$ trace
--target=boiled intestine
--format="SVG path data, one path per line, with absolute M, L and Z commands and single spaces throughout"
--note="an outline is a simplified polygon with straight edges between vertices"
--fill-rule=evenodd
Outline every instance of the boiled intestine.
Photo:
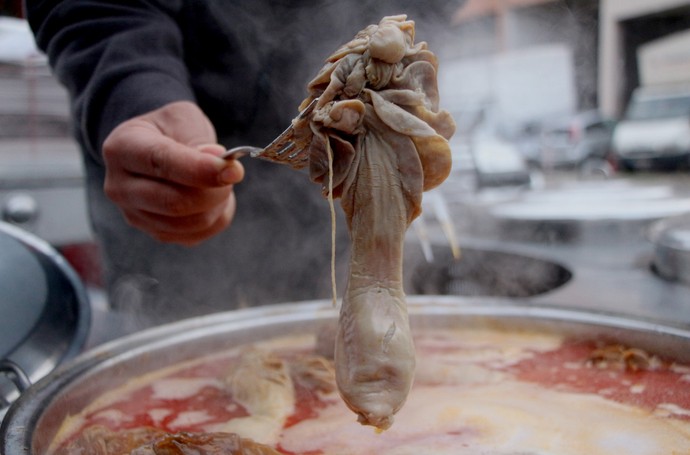
M 448 111 L 440 110 L 437 80 L 438 61 L 425 42 L 414 43 L 414 22 L 402 15 L 385 17 L 377 25 L 370 25 L 331 55 L 319 73 L 308 85 L 308 96 L 301 105 L 302 110 L 316 99 L 316 104 L 308 120 L 293 123 L 294 135 L 307 145 L 311 180 L 323 185 L 324 194 L 330 199 L 339 197 L 346 217 L 352 244 L 348 284 L 342 300 L 335 349 L 335 365 L 337 385 L 342 398 L 361 423 L 383 429 L 390 427 L 395 413 L 403 406 L 413 381 L 415 366 L 415 351 L 410 331 L 402 279 L 403 242 L 407 228 L 421 212 L 422 193 L 437 186 L 445 180 L 451 169 L 451 155 L 448 141 L 455 131 L 455 124 Z

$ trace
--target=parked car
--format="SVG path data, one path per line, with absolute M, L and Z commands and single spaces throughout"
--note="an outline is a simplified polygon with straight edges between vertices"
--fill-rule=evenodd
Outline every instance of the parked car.
M 530 186 L 532 182 L 532 169 L 527 161 L 522 155 L 514 142 L 504 137 L 495 116 L 494 107 L 489 103 L 480 103 L 475 105 L 465 106 L 462 110 L 458 109 L 451 111 L 457 126 L 455 135 L 451 139 L 450 143 L 453 160 L 453 168 L 452 173 L 455 177 L 463 179 L 475 189 L 490 187 L 517 186 Z
M 514 144 L 519 152 L 531 167 L 536 168 L 541 168 L 541 137 L 543 125 L 539 120 L 533 120 L 520 125 L 513 125 L 512 128 L 506 128 L 505 135 L 508 140 Z
M 474 178 L 474 187 L 478 189 L 490 187 L 513 186 L 529 186 L 532 182 L 532 173 L 529 165 L 512 143 L 487 132 L 480 131 L 470 136 L 455 136 L 450 142 L 453 159 L 453 173 L 457 176 Z
M 634 91 L 624 115 L 614 131 L 612 147 L 620 169 L 632 171 L 639 169 L 663 169 L 690 168 L 690 84 L 686 85 L 671 85 L 640 87 Z
M 603 172 L 611 172 L 609 160 L 611 149 L 611 144 L 615 121 L 603 115 L 598 110 L 588 110 L 569 116 L 560 117 L 544 123 L 539 142 L 539 161 L 542 168 L 549 169 L 559 168 L 576 169 L 582 172 L 592 171 L 598 168 Z

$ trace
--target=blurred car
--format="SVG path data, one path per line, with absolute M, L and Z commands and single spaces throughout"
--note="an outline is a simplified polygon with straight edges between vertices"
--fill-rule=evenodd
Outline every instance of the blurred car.
M 540 121 L 535 120 L 519 125 L 515 125 L 511 128 L 506 128 L 506 136 L 517 148 L 519 152 L 527 162 L 531 166 L 535 168 L 541 168 L 541 135 L 543 126 Z
M 634 91 L 624 115 L 614 131 L 612 146 L 620 169 L 632 171 L 639 169 L 663 169 L 690 168 L 690 85 L 666 85 L 658 86 L 640 87 Z
M 576 169 L 582 172 L 594 170 L 598 167 L 603 171 L 611 171 L 609 162 L 612 137 L 615 125 L 615 120 L 603 116 L 598 110 L 591 110 L 578 113 L 571 116 L 565 116 L 544 123 L 539 140 L 539 161 L 542 168 L 551 169 Z
M 530 186 L 532 182 L 532 175 L 530 167 L 514 144 L 491 134 L 487 132 L 479 132 L 470 136 L 462 136 L 456 135 L 450 142 L 453 159 L 453 174 L 460 177 L 464 176 L 473 178 L 475 189 L 491 187 L 512 186 Z

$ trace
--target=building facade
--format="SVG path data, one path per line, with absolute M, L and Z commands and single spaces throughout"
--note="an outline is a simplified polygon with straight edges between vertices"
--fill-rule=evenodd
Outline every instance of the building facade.
M 682 37 L 690 28 L 690 0 L 601 0 L 599 29 L 600 42 L 598 90 L 601 110 L 611 115 L 617 116 L 621 114 L 633 89 L 646 82 L 640 52 L 660 41 L 669 40 L 669 51 L 663 61 L 657 60 L 657 73 L 666 72 L 666 76 L 655 77 L 675 77 L 677 81 L 685 80 L 690 83 L 690 74 L 687 70 L 690 60 L 690 43 Z M 669 65 L 659 67 L 659 63 Z

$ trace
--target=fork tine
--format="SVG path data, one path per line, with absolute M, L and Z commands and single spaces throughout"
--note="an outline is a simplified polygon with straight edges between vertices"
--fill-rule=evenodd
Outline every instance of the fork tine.
M 280 156 L 294 149 L 296 146 L 294 142 L 290 142 L 275 153 Z M 290 159 L 290 157 L 287 158 Z
M 290 126 L 285 130 L 268 145 L 264 149 L 252 152 L 251 156 L 278 163 L 287 164 L 296 169 L 303 169 L 308 163 L 308 152 L 307 147 L 311 139 L 311 135 L 304 137 L 295 137 L 295 126 L 306 121 L 307 117 L 311 114 L 319 98 L 315 98 L 310 103 L 292 122 Z

